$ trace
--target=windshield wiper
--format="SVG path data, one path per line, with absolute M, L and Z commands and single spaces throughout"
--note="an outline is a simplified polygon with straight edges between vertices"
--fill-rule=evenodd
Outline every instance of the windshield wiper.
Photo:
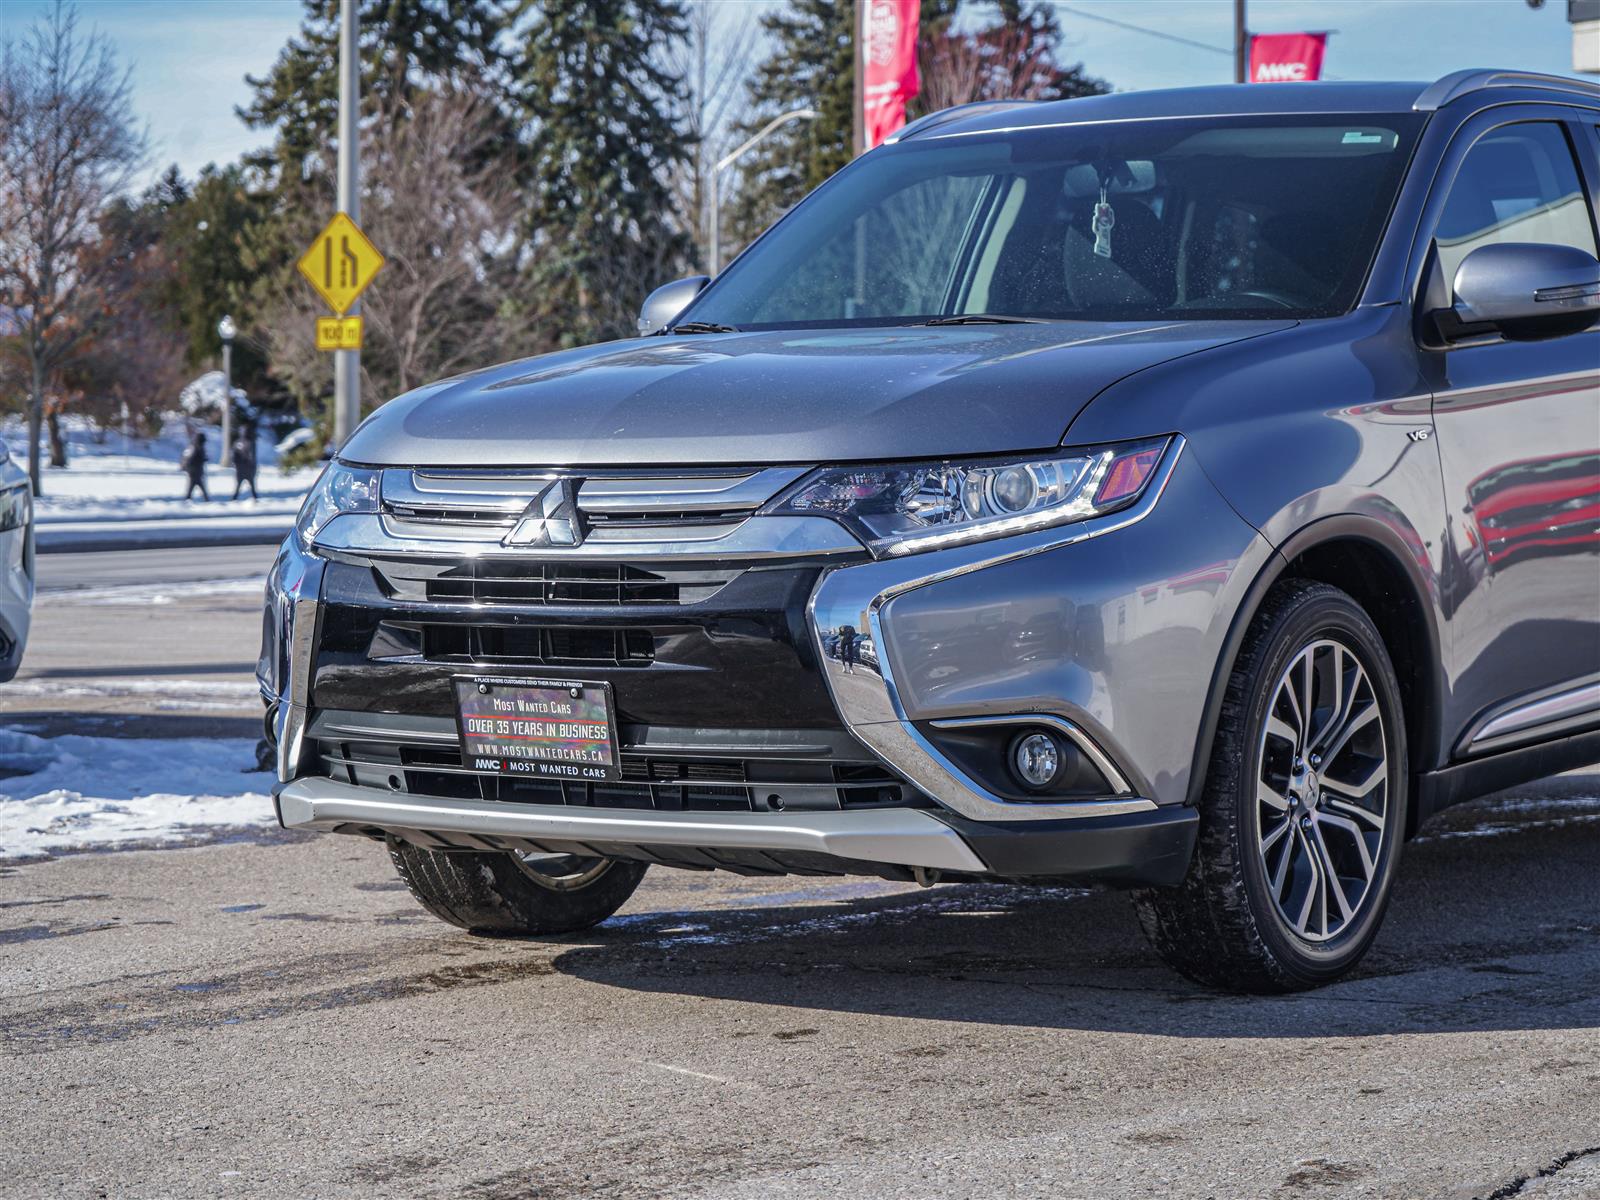
M 1045 323 L 1043 319 L 999 314 L 963 314 L 933 318 L 918 324 L 929 326 L 958 325 L 969 324 L 1005 324 L 1028 323 Z
M 669 332 L 673 334 L 702 334 L 739 332 L 735 326 L 711 322 L 697 321 L 690 321 L 673 326 Z

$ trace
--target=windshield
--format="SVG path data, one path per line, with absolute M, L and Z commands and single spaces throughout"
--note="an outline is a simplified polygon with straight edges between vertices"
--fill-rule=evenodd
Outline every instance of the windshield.
M 708 288 L 680 319 L 738 329 L 903 324 L 967 315 L 1041 319 L 1103 320 L 1329 316 L 1354 305 L 1422 121 L 1420 117 L 1347 115 L 1185 119 L 1082 125 L 927 139 L 879 148 L 836 176 L 757 242 Z

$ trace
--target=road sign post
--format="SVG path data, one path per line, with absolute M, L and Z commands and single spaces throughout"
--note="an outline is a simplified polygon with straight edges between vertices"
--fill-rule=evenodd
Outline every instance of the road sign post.
M 338 209 L 356 226 L 360 219 L 359 88 L 358 0 L 340 0 L 341 22 L 339 64 L 338 175 Z M 335 446 L 342 446 L 360 420 L 360 349 L 342 350 L 335 353 Z M 359 288 L 352 300 L 353 316 L 360 317 Z M 340 316 L 347 315 L 347 309 L 338 309 Z

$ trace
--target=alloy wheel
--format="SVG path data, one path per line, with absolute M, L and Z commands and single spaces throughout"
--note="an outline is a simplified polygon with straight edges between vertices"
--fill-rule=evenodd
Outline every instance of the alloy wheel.
M 1382 712 L 1366 669 L 1349 645 L 1322 637 L 1301 648 L 1277 681 L 1258 743 L 1256 797 L 1258 852 L 1272 902 L 1286 926 L 1298 937 L 1316 943 L 1328 941 L 1353 926 L 1373 890 L 1389 829 L 1389 756 Z

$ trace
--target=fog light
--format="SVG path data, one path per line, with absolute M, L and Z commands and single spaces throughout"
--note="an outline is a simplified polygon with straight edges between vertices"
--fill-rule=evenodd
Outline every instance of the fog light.
M 1061 754 L 1055 739 L 1047 734 L 1035 732 L 1023 735 L 1016 740 L 1012 749 L 1012 768 L 1019 779 L 1028 786 L 1034 788 L 1045 788 L 1057 778 L 1061 763 Z

